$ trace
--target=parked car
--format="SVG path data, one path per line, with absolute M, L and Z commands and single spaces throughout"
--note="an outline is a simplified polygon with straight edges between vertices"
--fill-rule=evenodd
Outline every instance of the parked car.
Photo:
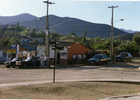
M 119 55 L 118 55 L 114 58 L 116 58 L 116 61 L 123 61 L 127 60 L 131 61 L 133 57 L 130 53 L 126 52 L 120 52 Z
M 13 60 L 4 62 L 4 66 L 5 64 L 6 68 L 10 68 L 12 66 L 14 69 L 16 66 L 16 61 L 21 61 L 23 59 L 21 58 L 14 58 Z
M 107 62 L 111 60 L 110 59 L 107 55 L 103 54 L 95 54 L 93 57 L 88 60 L 89 64 L 94 64 L 98 63 L 100 66 L 102 62 L 104 62 L 109 63 Z
M 16 65 L 20 68 L 27 68 L 34 67 L 33 60 L 35 60 L 36 68 L 39 68 L 40 64 L 40 58 L 38 57 L 30 57 L 25 60 L 23 61 L 16 61 Z

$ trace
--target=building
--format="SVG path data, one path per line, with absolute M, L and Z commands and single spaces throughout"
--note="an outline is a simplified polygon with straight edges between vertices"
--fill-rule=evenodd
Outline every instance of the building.
M 73 56 L 74 54 L 78 55 L 80 53 L 81 55 L 86 54 L 88 54 L 89 50 L 90 51 L 92 50 L 88 48 L 77 42 L 70 42 L 62 41 L 58 41 L 58 44 L 57 45 L 62 47 L 63 45 L 63 50 L 56 50 L 56 58 L 54 57 L 55 51 L 55 50 L 52 49 L 53 44 L 54 46 L 54 41 L 51 41 L 50 44 L 50 49 L 49 47 L 50 53 L 50 61 L 53 61 L 54 59 L 55 58 L 56 63 L 59 64 L 71 64 L 72 62 Z M 37 45 L 37 50 L 36 50 L 38 58 L 39 56 L 40 58 L 42 54 L 43 55 L 45 56 L 45 45 L 41 43 Z
M 10 61 L 14 58 L 16 57 L 16 48 L 12 48 L 12 46 L 0 46 L 0 62 L 2 63 L 6 61 Z M 29 50 L 22 47 L 19 47 L 19 51 L 21 52 L 25 51 L 29 51 Z
M 92 50 L 88 48 L 77 42 L 75 43 L 74 43 L 68 46 L 68 54 L 67 52 L 68 56 L 67 54 L 68 59 L 67 57 L 68 63 L 69 64 L 70 64 L 73 58 L 73 56 L 74 54 L 79 55 L 79 52 L 83 57 L 84 53 L 86 56 L 88 53 L 88 52 L 92 51 Z
M 34 39 L 28 36 L 21 36 L 23 37 L 19 37 L 20 43 L 19 45 L 21 45 L 19 46 L 29 50 L 30 51 L 34 51 L 34 53 L 36 49 L 35 40 Z
M 0 61 L 1 63 L 6 61 L 9 60 L 11 60 L 14 55 L 15 57 L 16 50 L 15 49 L 11 49 L 11 47 L 9 46 L 0 46 Z M 10 51 L 14 53 L 11 54 L 9 53 Z M 7 51 L 7 52 L 6 53 L 6 51 Z M 10 59 L 8 59 L 8 58 L 9 58 Z

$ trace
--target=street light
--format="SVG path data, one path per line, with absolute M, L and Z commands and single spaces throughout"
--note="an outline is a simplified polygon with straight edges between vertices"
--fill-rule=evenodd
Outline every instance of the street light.
M 113 59 L 113 25 L 116 21 L 113 23 L 113 12 L 114 8 L 117 8 L 119 6 L 109 6 L 107 7 L 112 9 L 112 13 L 111 26 L 111 36 L 110 49 L 110 56 L 112 62 Z M 125 19 L 119 19 L 121 20 L 116 20 L 119 21 L 123 21 Z
M 112 22 L 111 29 L 111 36 L 110 49 L 110 57 L 112 62 L 113 58 L 113 25 L 115 22 L 120 21 L 124 21 L 124 19 L 121 19 L 117 20 L 113 22 L 113 20 L 112 21 L 113 23 Z
M 40 18 L 37 18 L 37 19 L 43 21 L 46 25 L 46 22 Z
M 124 21 L 124 19 L 118 19 L 120 20 L 116 20 L 114 23 L 118 21 Z

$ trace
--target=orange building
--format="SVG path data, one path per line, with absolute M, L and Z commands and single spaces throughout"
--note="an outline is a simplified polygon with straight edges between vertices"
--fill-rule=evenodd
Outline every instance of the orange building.
M 77 42 L 75 43 L 74 43 L 68 46 L 68 54 L 67 52 L 68 56 L 67 54 L 68 58 L 68 64 L 71 63 L 71 62 L 73 58 L 73 56 L 74 54 L 79 55 L 79 52 L 83 57 L 84 54 L 88 54 L 89 50 L 90 51 L 92 50 L 88 48 Z

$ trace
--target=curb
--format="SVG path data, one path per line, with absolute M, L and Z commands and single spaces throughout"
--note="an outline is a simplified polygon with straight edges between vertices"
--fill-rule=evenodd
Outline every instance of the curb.
M 111 82 L 124 83 L 139 84 L 140 84 L 140 80 L 130 80 L 116 79 L 75 79 L 73 80 L 55 80 L 55 84 L 57 82 Z M 53 80 L 49 80 L 43 81 L 45 80 L 41 81 L 43 80 L 39 81 L 33 81 L 21 82 L 7 83 L 0 84 L 0 87 L 15 86 L 24 86 L 25 84 L 25 86 L 29 85 L 33 85 L 47 83 L 53 83 Z
M 121 95 L 119 96 L 114 96 L 102 99 L 98 99 L 101 100 L 140 100 L 140 95 Z

